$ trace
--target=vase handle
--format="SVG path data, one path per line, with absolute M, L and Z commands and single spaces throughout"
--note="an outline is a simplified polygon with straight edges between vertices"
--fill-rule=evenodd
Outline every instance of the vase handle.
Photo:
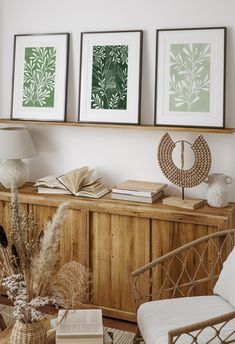
M 232 179 L 231 177 L 227 176 L 226 179 L 226 184 L 231 184 L 233 180 Z

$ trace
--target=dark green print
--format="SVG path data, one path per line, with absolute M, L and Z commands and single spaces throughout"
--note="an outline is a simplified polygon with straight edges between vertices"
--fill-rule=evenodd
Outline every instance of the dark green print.
M 24 74 L 23 89 L 23 107 L 54 107 L 55 85 L 55 78 L 56 56 L 56 49 L 53 47 L 39 47 L 35 48 L 25 48 Z
M 91 108 L 94 109 L 113 109 L 122 110 L 127 108 L 127 88 L 128 66 L 128 45 L 111 45 L 109 46 L 94 46 L 93 49 L 92 81 Z

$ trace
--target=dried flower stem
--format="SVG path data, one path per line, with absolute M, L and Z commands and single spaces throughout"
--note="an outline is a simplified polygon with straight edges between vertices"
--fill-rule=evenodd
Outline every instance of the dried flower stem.
M 17 188 L 12 184 L 11 204 L 12 216 L 12 224 L 10 233 L 13 244 L 10 249 L 8 243 L 8 239 L 3 227 L 0 228 L 0 276 L 2 285 L 6 287 L 9 298 L 14 302 L 14 314 L 17 319 L 25 323 L 39 320 L 42 315 L 42 313 L 36 309 L 52 302 L 48 297 L 41 297 L 47 289 L 49 283 L 52 279 L 52 275 L 58 255 L 58 249 L 60 236 L 60 232 L 65 216 L 65 210 L 68 204 L 63 204 L 60 206 L 50 222 L 48 222 L 44 231 L 42 231 L 43 235 L 40 241 L 37 229 L 37 222 L 33 214 L 23 210 L 19 204 Z
M 55 266 L 56 262 L 58 258 L 58 251 L 60 236 L 60 230 L 66 214 L 67 203 L 62 203 L 59 207 L 57 211 L 54 215 L 51 221 L 47 225 L 40 243 L 40 249 L 37 255 L 35 256 L 31 266 L 31 282 L 33 297 L 37 295 L 41 295 L 43 296 L 51 279 Z
M 90 290 L 89 290 L 93 275 L 85 266 L 77 262 L 73 261 L 64 265 L 59 271 L 55 277 L 51 288 L 53 297 L 58 304 L 65 309 L 69 309 L 84 308 L 89 301 Z
M 29 265 L 30 265 L 28 252 L 27 247 L 27 243 L 25 240 L 25 233 L 27 230 L 24 225 L 23 227 L 22 224 L 22 217 L 24 217 L 20 209 L 19 205 L 17 189 L 16 189 L 14 183 L 12 186 L 11 210 L 12 208 L 12 226 L 11 230 L 12 240 L 14 241 L 19 257 L 19 261 L 22 273 L 23 273 L 25 282 L 29 287 Z M 27 293 L 29 297 L 29 289 Z

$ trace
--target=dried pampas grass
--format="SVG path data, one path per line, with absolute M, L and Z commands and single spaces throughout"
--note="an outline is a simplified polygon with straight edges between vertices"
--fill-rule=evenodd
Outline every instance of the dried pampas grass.
M 68 310 L 69 309 L 85 308 L 89 301 L 90 289 L 90 285 L 92 280 L 93 274 L 85 266 L 77 262 L 73 261 L 64 265 L 59 271 L 55 277 L 55 280 L 51 287 L 52 296 L 56 303 L 63 308 Z
M 7 234 L 2 226 L 0 226 L 0 283 L 6 288 L 8 296 L 14 302 L 14 314 L 17 320 L 27 324 L 37 321 L 42 317 L 40 307 L 50 304 L 55 304 L 67 310 L 69 309 L 84 308 L 89 303 L 90 287 L 92 275 L 88 268 L 77 262 L 70 262 L 64 265 L 57 274 L 55 270 L 58 257 L 58 251 L 60 239 L 60 233 L 67 211 L 68 204 L 67 202 L 60 205 L 51 220 L 47 222 L 44 228 L 39 231 L 37 220 L 33 213 L 24 210 L 19 203 L 17 190 L 13 185 L 12 192 L 11 206 L 12 214 L 12 224 L 10 232 L 11 240 L 8 240 Z
M 11 240 L 8 239 L 3 227 L 0 227 L 0 266 L 1 270 L 0 279 L 1 284 L 6 288 L 9 298 L 13 301 L 15 308 L 15 315 L 17 319 L 25 323 L 36 321 L 40 318 L 41 313 L 37 311 L 37 308 L 46 304 L 52 303 L 52 300 L 46 296 L 47 289 L 52 280 L 58 256 L 58 250 L 60 237 L 60 233 L 66 214 L 66 210 L 68 206 L 68 202 L 61 204 L 52 218 L 41 231 L 42 235 L 38 235 L 37 220 L 32 212 L 25 211 L 19 204 L 17 188 L 13 184 L 11 196 L 12 224 L 10 231 Z
M 66 215 L 66 210 L 69 203 L 64 203 L 59 206 L 57 211 L 50 222 L 48 222 L 41 238 L 39 245 L 40 249 L 34 258 L 31 265 L 31 280 L 32 292 L 34 297 L 38 295 L 44 296 L 45 291 L 47 291 L 48 285 L 51 281 L 52 275 L 55 270 L 55 265 L 58 258 L 58 250 L 60 238 L 60 230 L 63 223 Z

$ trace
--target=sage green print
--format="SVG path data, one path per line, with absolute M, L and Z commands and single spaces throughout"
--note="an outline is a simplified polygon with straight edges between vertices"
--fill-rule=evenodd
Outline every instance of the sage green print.
M 106 45 L 104 46 L 93 46 L 93 53 L 92 76 L 91 109 L 111 109 L 122 110 L 127 108 L 127 89 L 128 67 L 128 45 Z
M 170 84 L 169 109 L 170 111 L 193 112 L 210 112 L 210 43 L 201 43 L 199 44 L 172 44 L 170 48 Z
M 53 47 L 38 47 L 34 48 L 25 48 L 24 74 L 23 89 L 23 107 L 54 107 L 55 87 L 55 80 L 56 58 L 56 49 Z

